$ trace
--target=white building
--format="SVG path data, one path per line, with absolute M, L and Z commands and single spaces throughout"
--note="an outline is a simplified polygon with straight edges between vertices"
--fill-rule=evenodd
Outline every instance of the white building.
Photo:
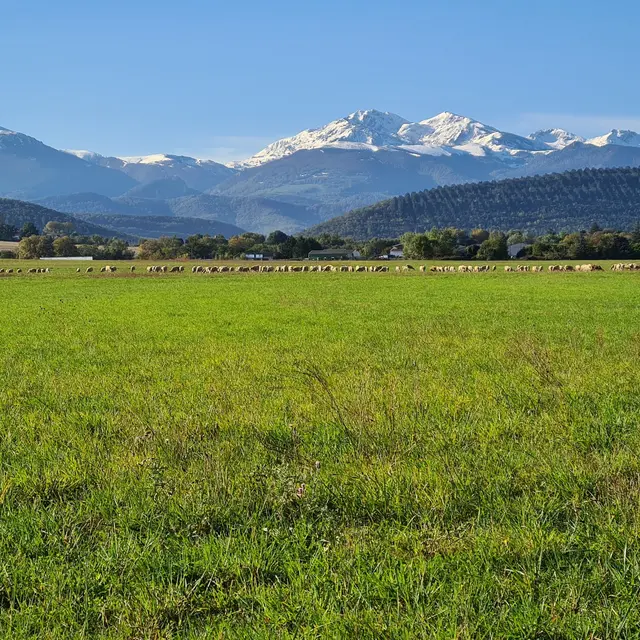
M 398 258 L 403 258 L 404 256 L 403 249 L 403 245 L 402 244 L 398 244 L 393 246 L 392 246 L 390 250 L 389 251 L 389 257 Z

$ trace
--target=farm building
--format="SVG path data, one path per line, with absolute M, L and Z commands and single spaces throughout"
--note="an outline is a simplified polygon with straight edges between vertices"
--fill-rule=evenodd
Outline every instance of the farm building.
M 403 245 L 402 244 L 398 244 L 393 246 L 392 246 L 390 250 L 389 251 L 389 257 L 396 258 L 403 258 L 404 256 L 403 249 Z
M 526 243 L 516 243 L 508 246 L 508 253 L 510 258 L 515 258 L 520 257 L 521 252 L 529 245 Z
M 342 249 L 326 249 L 322 250 L 314 250 L 309 252 L 308 257 L 309 260 L 347 260 L 359 257 L 359 253 L 352 250 Z
M 273 260 L 274 258 L 273 254 L 268 252 L 261 251 L 259 252 L 252 252 L 245 254 L 245 259 L 252 260 Z

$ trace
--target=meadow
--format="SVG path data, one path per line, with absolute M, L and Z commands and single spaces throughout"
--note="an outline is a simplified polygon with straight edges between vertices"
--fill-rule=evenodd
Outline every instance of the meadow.
M 0 638 L 628 638 L 640 635 L 640 273 L 446 274 L 311 273 L 239 274 L 75 274 L 76 265 L 64 263 L 48 275 L 0 275 Z M 7 260 L 0 267 L 34 266 Z

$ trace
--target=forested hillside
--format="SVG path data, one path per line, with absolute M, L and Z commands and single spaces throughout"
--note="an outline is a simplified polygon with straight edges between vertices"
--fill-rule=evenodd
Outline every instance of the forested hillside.
M 11 199 L 0 198 L 0 222 L 20 229 L 27 223 L 33 223 L 38 230 L 42 230 L 48 222 L 52 221 L 72 223 L 75 232 L 81 235 L 99 235 L 105 237 L 122 237 L 129 240 L 128 234 L 106 228 L 42 206 L 27 202 Z
M 589 169 L 499 181 L 441 187 L 397 197 L 349 213 L 312 227 L 307 233 L 314 235 L 326 233 L 361 239 L 377 237 L 398 237 L 407 232 L 421 232 L 433 227 L 482 228 L 507 230 L 515 228 L 539 233 L 551 229 L 572 231 L 588 228 L 594 223 L 620 229 L 630 229 L 640 218 L 640 168 L 622 168 L 618 169 Z
M 153 238 L 161 236 L 172 236 L 185 237 L 196 234 L 207 234 L 213 236 L 222 235 L 228 238 L 234 235 L 239 235 L 243 233 L 243 229 L 231 224 L 198 218 L 178 217 L 143 216 L 86 214 L 77 214 L 77 218 L 112 229 L 117 229 L 120 233 L 136 237 L 147 238 Z

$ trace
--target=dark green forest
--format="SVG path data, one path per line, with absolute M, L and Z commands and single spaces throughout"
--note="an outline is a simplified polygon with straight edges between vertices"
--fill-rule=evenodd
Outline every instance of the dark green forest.
M 39 229 L 43 229 L 48 222 L 53 221 L 72 224 L 75 233 L 89 235 L 95 234 L 107 237 L 117 236 L 130 239 L 127 235 L 81 220 L 70 215 L 53 210 L 33 203 L 11 199 L 0 198 L 0 224 L 5 231 L 4 235 L 8 236 L 11 230 L 19 230 L 27 223 L 32 223 Z M 0 239 L 10 240 L 12 237 L 5 237 Z
M 407 232 L 423 232 L 432 228 L 455 227 L 465 229 L 480 228 L 505 231 L 514 228 L 538 234 L 548 231 L 577 231 L 590 228 L 593 224 L 620 229 L 631 229 L 640 219 L 640 168 L 619 168 L 615 169 L 584 169 L 540 176 L 440 187 L 396 197 L 359 209 L 312 227 L 305 233 L 316 236 L 325 233 L 362 240 L 377 237 L 398 237 Z

